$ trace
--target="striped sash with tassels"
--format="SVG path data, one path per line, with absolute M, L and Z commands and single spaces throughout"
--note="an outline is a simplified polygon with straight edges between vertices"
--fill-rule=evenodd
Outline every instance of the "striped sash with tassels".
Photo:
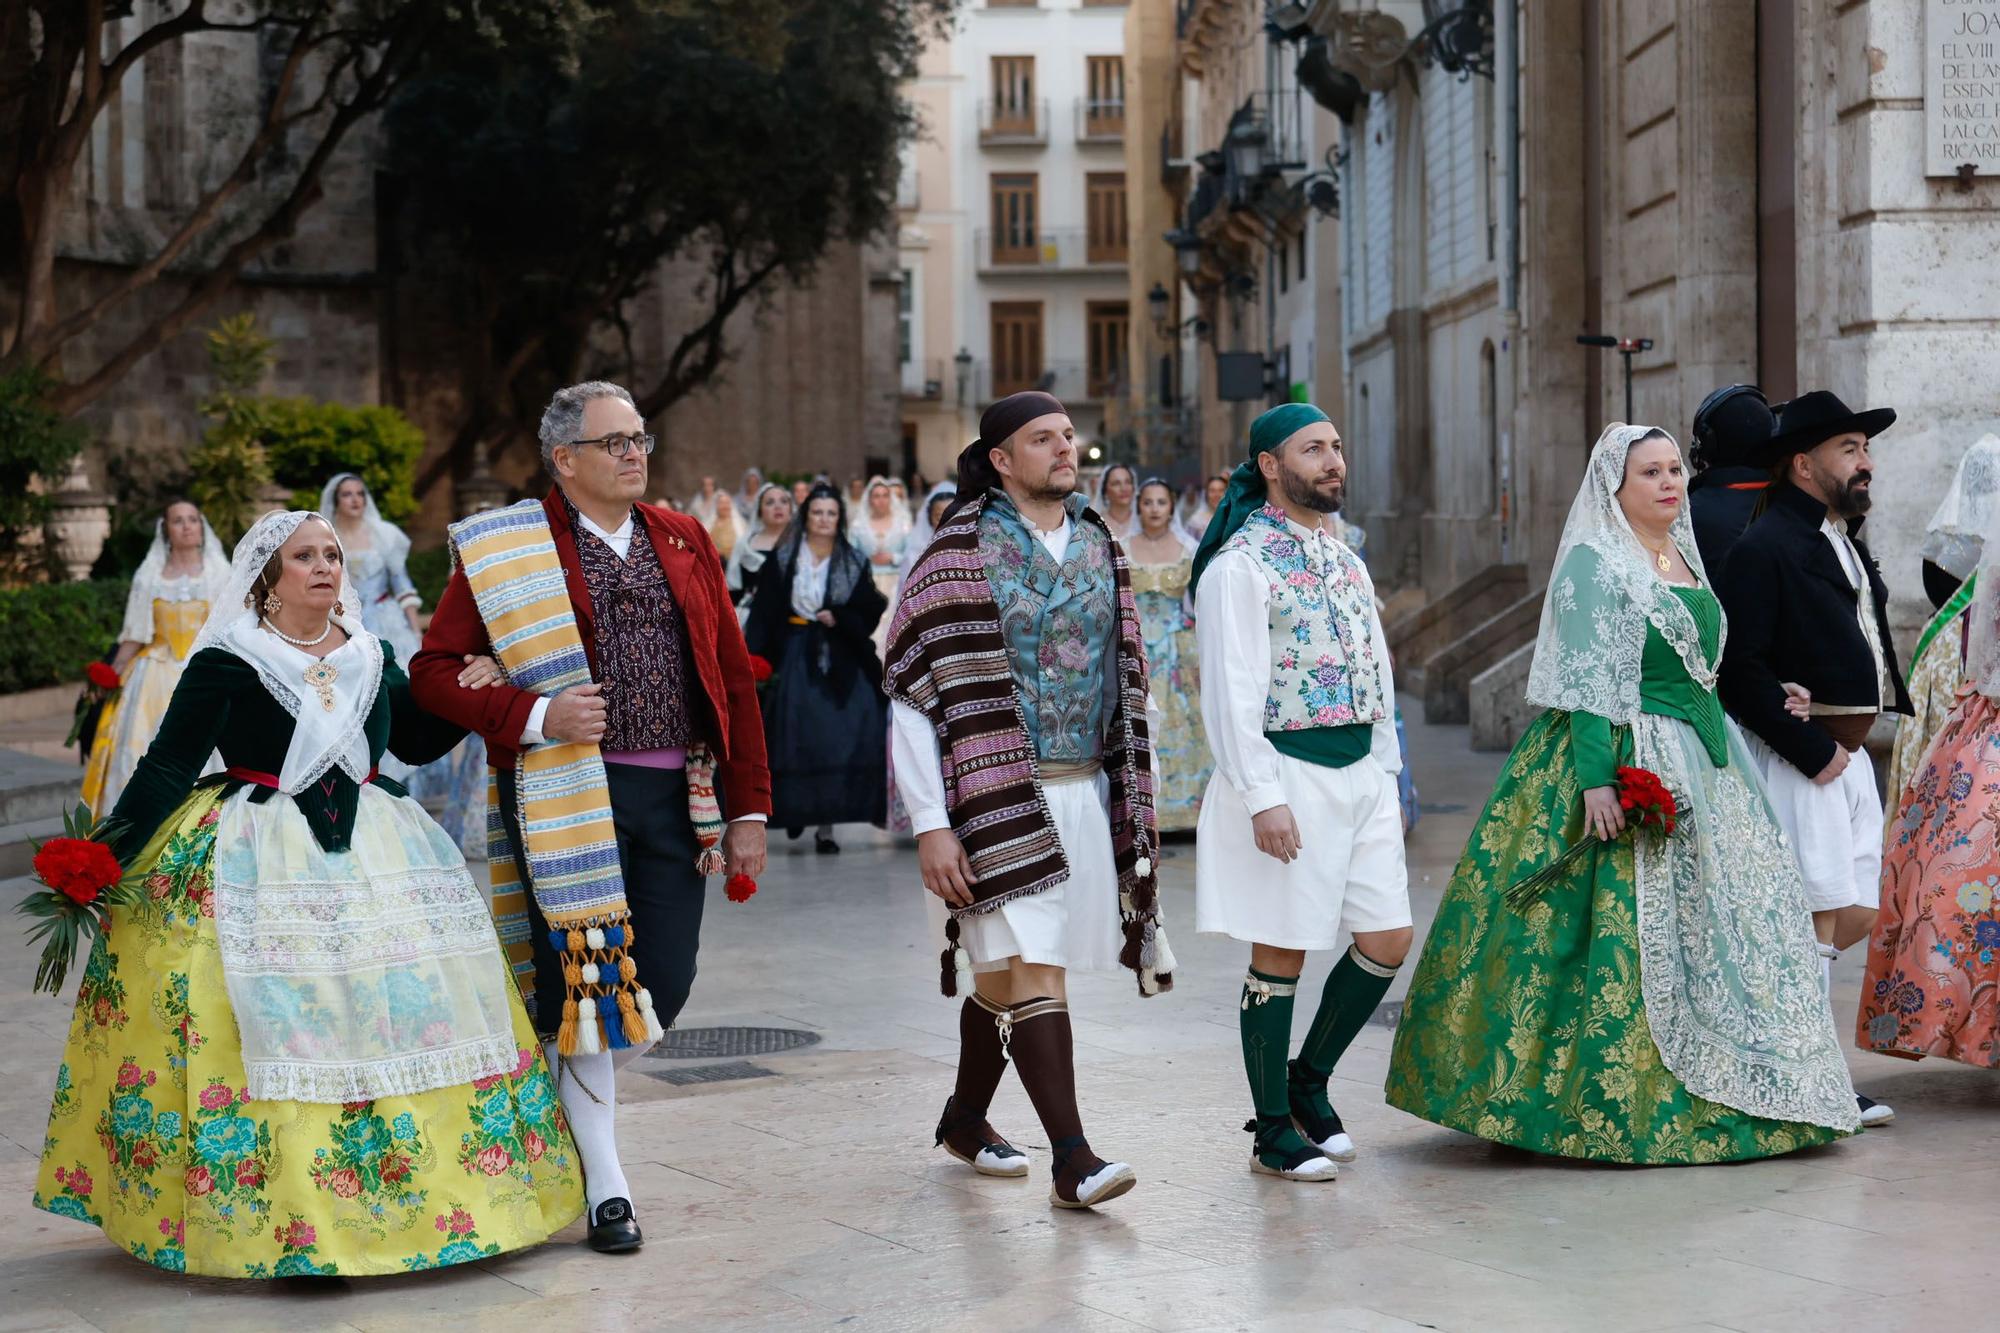
M 566 988 L 556 1045 L 564 1055 L 627 1047 L 663 1036 L 650 995 L 638 980 L 629 950 L 633 939 L 603 760 L 597 744 L 552 742 L 524 749 L 516 765 L 516 791 L 528 873 L 524 884 L 499 812 L 497 777 L 488 776 L 488 839 L 494 911 L 502 939 L 530 1004 L 534 1001 L 527 893 L 532 892 L 561 962 Z M 462 567 L 497 656 L 511 684 L 547 696 L 590 682 L 591 676 L 551 529 L 541 504 L 525 501 L 462 520 L 448 530 L 455 559 Z

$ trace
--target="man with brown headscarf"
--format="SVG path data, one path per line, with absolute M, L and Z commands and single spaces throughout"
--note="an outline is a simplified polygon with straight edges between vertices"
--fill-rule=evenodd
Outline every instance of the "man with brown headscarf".
M 923 881 L 946 917 L 941 972 L 946 996 L 970 989 L 960 1013 L 961 1055 L 956 1085 L 937 1129 L 937 1143 L 984 1175 L 1026 1176 L 1028 1161 L 987 1123 L 987 1111 L 1010 1053 L 1054 1150 L 1052 1205 L 1088 1208 L 1126 1193 L 1137 1181 L 1131 1166 L 1099 1158 L 1085 1140 L 1077 1104 L 1065 975 L 1070 969 L 1134 971 L 1142 995 L 1170 988 L 1173 963 L 1159 922 L 1144 642 L 1122 551 L 1105 522 L 1078 496 L 1075 430 L 1062 404 L 1043 392 L 1000 399 L 982 417 L 980 438 L 961 455 L 957 501 L 911 572 L 890 633 L 888 678 L 896 781 L 916 834 Z

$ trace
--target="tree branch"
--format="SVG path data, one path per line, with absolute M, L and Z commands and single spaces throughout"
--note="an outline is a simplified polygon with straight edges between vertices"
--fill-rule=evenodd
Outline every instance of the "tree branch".
M 98 298 L 34 337 L 23 354 L 37 362 L 45 361 L 69 341 L 139 290 L 155 282 L 217 219 L 226 205 L 256 178 L 258 162 L 291 125 L 323 109 L 343 62 L 328 72 L 326 86 L 307 110 L 289 118 L 282 114 L 301 67 L 313 47 L 309 28 L 301 28 L 278 76 L 262 126 L 243 151 L 231 173 L 209 193 L 151 259 L 129 271 Z
M 679 339 L 669 359 L 666 373 L 636 404 L 642 417 L 650 419 L 669 407 L 711 377 L 727 357 L 725 333 L 727 322 L 744 301 L 783 267 L 781 259 L 774 257 L 750 269 L 740 280 L 735 275 L 736 252 L 732 246 L 721 245 L 710 268 L 717 285 L 708 316 Z

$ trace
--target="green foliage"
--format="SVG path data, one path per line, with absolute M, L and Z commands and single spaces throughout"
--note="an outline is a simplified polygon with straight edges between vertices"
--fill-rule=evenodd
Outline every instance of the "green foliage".
M 943 31 L 956 0 L 605 0 L 594 19 L 579 24 L 569 49 L 497 55 L 487 47 L 444 52 L 402 91 L 388 118 L 393 162 L 406 196 L 399 223 L 415 244 L 431 246 L 432 272 L 456 284 L 464 319 L 482 335 L 465 346 L 466 399 L 504 429 L 538 413 L 553 385 L 598 372 L 627 380 L 650 415 L 713 378 L 727 359 L 726 330 L 732 311 L 755 307 L 782 281 L 803 282 L 830 248 L 875 237 L 892 224 L 901 145 L 916 131 L 915 115 L 900 93 L 926 40 Z M 703 274 L 657 354 L 607 356 L 596 329 L 628 330 L 625 306 L 676 255 L 700 261 Z
M 417 504 L 412 488 L 416 465 L 425 448 L 424 434 L 393 406 L 356 406 L 299 399 L 268 399 L 260 403 L 260 435 L 275 481 L 294 489 L 293 503 L 296 508 L 317 509 L 324 482 L 339 472 L 354 472 L 364 480 L 385 519 L 396 523 L 416 512 Z
M 435 608 L 449 578 L 451 565 L 448 546 L 441 546 L 427 549 L 413 549 L 406 559 L 406 570 L 420 595 L 426 608 Z
M 86 663 L 99 659 L 120 630 L 129 584 L 123 580 L 37 584 L 0 590 L 0 621 L 8 630 L 0 639 L 0 695 L 81 679 Z
M 46 496 L 31 493 L 30 481 L 37 477 L 51 479 L 59 476 L 84 445 L 85 432 L 78 424 L 67 422 L 44 404 L 53 382 L 37 368 L 20 366 L 0 375 L 0 529 L 15 530 L 39 524 L 47 505 Z
M 207 335 L 209 357 L 219 388 L 200 402 L 199 409 L 214 422 L 189 457 L 189 496 L 201 509 L 226 548 L 232 548 L 265 507 L 264 493 L 271 483 L 271 472 L 261 440 L 264 401 L 253 393 L 272 363 L 274 342 L 258 332 L 253 314 L 247 312 L 224 319 Z
M 290 503 L 296 508 L 317 509 L 322 485 L 338 472 L 355 472 L 365 480 L 385 518 L 397 522 L 415 512 L 414 472 L 425 445 L 423 433 L 395 408 L 264 397 L 253 392 L 270 368 L 275 343 L 260 332 L 252 314 L 223 319 L 208 336 L 209 355 L 219 388 L 201 402 L 201 410 L 215 422 L 190 457 L 189 492 L 227 546 L 232 546 L 267 504 L 264 493 L 274 482 L 293 491 Z

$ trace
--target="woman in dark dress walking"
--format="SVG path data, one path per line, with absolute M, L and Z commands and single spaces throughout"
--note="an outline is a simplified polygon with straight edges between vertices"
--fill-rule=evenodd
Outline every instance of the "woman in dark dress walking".
M 844 822 L 886 823 L 886 706 L 881 690 L 882 667 L 871 637 L 887 606 L 872 577 L 868 560 L 848 538 L 845 507 L 833 486 L 822 483 L 813 487 L 790 531 L 763 564 L 746 634 L 750 651 L 773 663 L 774 675 L 764 694 L 764 713 L 773 782 L 773 822 L 795 837 L 808 825 L 815 826 L 818 852 L 838 853 L 831 826 Z

